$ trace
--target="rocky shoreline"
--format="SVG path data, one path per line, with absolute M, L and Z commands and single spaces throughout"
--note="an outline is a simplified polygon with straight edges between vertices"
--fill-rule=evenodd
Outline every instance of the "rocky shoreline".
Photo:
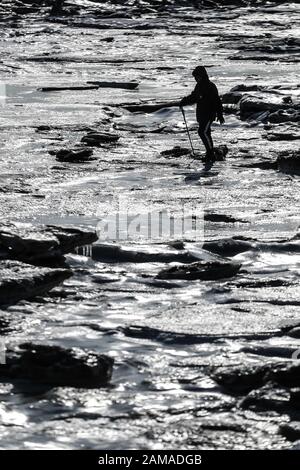
M 51 15 L 51 1 L 4 1 L 0 5 L 1 41 L 0 73 L 4 91 L 0 93 L 0 211 L 0 344 L 5 346 L 6 364 L 0 364 L 1 448 L 106 449 L 299 449 L 300 342 L 299 299 L 299 160 L 300 84 L 296 82 L 300 43 L 297 37 L 298 4 L 288 1 L 192 1 L 137 1 L 128 6 L 120 1 L 66 2 L 60 15 Z M 184 200 L 203 210 L 204 240 L 174 239 L 103 241 L 97 224 L 104 214 L 113 213 L 115 200 L 126 197 L 135 211 L 168 209 L 178 217 Z M 194 160 L 179 111 L 173 103 L 192 89 L 191 68 L 198 61 L 207 66 L 211 77 L 220 87 L 227 124 L 212 128 L 219 154 L 215 165 L 204 167 L 201 161 L 201 149 Z M 186 108 L 194 146 L 200 148 L 193 109 Z

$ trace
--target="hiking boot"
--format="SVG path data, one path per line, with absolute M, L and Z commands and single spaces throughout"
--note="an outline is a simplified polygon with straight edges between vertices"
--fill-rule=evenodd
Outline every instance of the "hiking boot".
M 210 152 L 207 152 L 204 158 L 204 161 L 207 162 L 214 162 L 215 160 L 215 158 L 214 151 Z

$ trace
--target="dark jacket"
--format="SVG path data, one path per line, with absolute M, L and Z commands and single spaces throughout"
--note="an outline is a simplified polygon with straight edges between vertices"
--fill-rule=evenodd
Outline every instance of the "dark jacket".
M 189 95 L 183 98 L 180 103 L 181 106 L 189 105 L 197 103 L 196 114 L 197 120 L 198 122 L 204 118 L 209 118 L 215 121 L 216 117 L 221 118 L 223 115 L 223 108 L 216 85 L 208 79 L 204 79 L 197 83 L 193 92 Z

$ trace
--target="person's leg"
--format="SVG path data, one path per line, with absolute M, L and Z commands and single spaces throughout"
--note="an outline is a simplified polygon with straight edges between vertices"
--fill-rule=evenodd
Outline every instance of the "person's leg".
M 211 152 L 214 153 L 214 146 L 212 137 L 211 132 L 211 126 L 213 121 L 210 120 L 209 123 L 209 125 L 207 133 L 208 139 L 209 139 Z
M 206 151 L 206 157 L 209 158 L 213 158 L 214 154 L 213 143 L 211 135 L 211 127 L 212 121 L 211 119 L 207 117 L 208 118 L 202 118 L 199 122 L 199 128 L 198 133 L 205 147 Z

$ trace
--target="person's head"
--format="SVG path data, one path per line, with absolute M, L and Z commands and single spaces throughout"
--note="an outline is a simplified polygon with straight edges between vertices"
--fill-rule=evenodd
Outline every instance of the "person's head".
M 204 66 L 197 66 L 193 71 L 192 73 L 196 81 L 198 82 L 210 79 L 208 77 L 208 76 L 207 72 Z

